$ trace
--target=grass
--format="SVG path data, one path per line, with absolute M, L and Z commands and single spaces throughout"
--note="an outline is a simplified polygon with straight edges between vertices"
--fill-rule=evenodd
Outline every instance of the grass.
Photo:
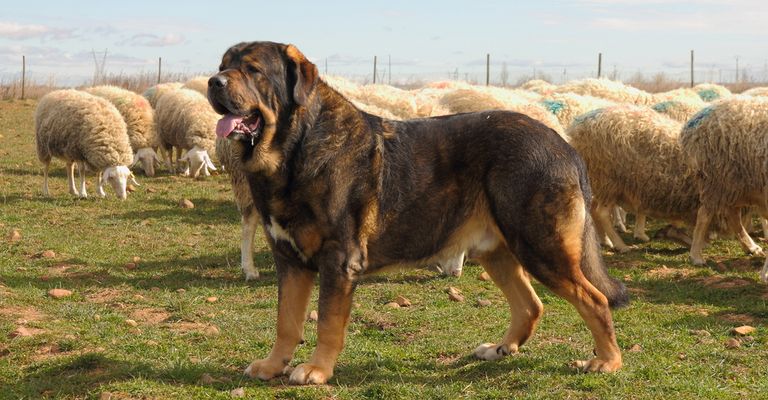
M 42 179 L 33 143 L 33 101 L 0 101 L 0 359 L 0 398 L 98 398 L 108 392 L 115 398 L 230 398 L 230 390 L 243 387 L 248 398 L 595 398 L 757 398 L 768 393 L 766 362 L 768 358 L 768 291 L 756 276 L 763 259 L 744 256 L 735 241 L 719 240 L 707 249 L 708 267 L 689 266 L 685 248 L 662 240 L 640 245 L 629 254 L 604 254 L 612 274 L 624 279 L 632 294 L 632 305 L 613 314 L 620 347 L 624 350 L 625 367 L 615 374 L 591 375 L 578 373 L 568 367 L 568 361 L 591 356 L 593 343 L 575 309 L 540 285 L 535 286 L 546 310 L 536 335 L 517 354 L 497 362 L 481 362 L 468 356 L 479 343 L 498 340 L 507 326 L 508 314 L 500 292 L 489 282 L 477 280 L 482 267 L 467 265 L 463 278 L 446 278 L 426 269 L 368 278 L 357 290 L 346 347 L 328 386 L 289 387 L 285 378 L 264 382 L 244 378 L 241 371 L 250 361 L 267 355 L 275 336 L 276 292 L 273 260 L 261 235 L 256 242 L 256 261 L 263 279 L 246 283 L 239 270 L 239 216 L 231 200 L 228 178 L 222 175 L 199 181 L 163 174 L 154 178 L 138 178 L 143 185 L 123 203 L 114 198 L 78 200 L 67 194 L 63 163 L 54 163 L 50 199 L 40 196 Z M 724 347 L 731 328 L 745 324 L 758 328 L 737 350 Z M 316 341 L 314 322 L 306 323 L 306 344 L 299 347 L 293 365 L 307 360 Z M 393 310 L 383 306 L 400 294 L 409 298 L 413 307 Z M 466 302 L 450 302 L 443 290 L 450 285 L 462 289 Z M 70 298 L 55 300 L 46 294 L 51 287 L 73 290 Z M 21 326 L 33 331 L 33 336 L 10 338 L 10 334 Z M 195 209 L 181 209 L 176 205 L 182 197 L 194 201 Z M 19 229 L 22 239 L 13 243 L 5 238 L 12 229 Z M 136 256 L 141 258 L 135 270 L 124 267 Z M 479 298 L 493 301 L 490 307 L 476 307 Z M 44 250 L 54 250 L 55 258 L 40 257 Z M 138 322 L 136 328 L 125 323 L 126 318 Z M 89 189 L 95 194 L 93 177 Z M 628 351 L 637 344 L 641 351 Z

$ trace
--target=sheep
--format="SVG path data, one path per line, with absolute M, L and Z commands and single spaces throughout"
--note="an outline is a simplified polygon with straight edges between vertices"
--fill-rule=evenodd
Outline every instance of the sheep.
M 750 89 L 749 89 L 741 93 L 742 95 L 753 96 L 768 96 L 768 87 L 755 87 Z
M 711 102 L 717 100 L 729 97 L 732 95 L 731 91 L 724 86 L 710 83 L 701 83 L 693 87 L 693 90 L 697 92 L 702 99 L 707 102 Z
M 563 85 L 557 87 L 554 91 L 556 93 L 573 93 L 583 95 L 588 95 L 605 99 L 620 103 L 630 103 L 638 105 L 650 105 L 655 103 L 653 96 L 649 93 L 631 86 L 625 85 L 623 83 L 609 80 L 604 78 L 600 79 L 588 78 L 590 79 L 571 81 Z
M 209 76 L 197 76 L 190 79 L 185 82 L 182 86 L 182 88 L 190 89 L 198 92 L 207 97 L 208 82 L 210 78 Z
M 683 151 L 695 175 L 700 199 L 690 256 L 693 264 L 704 265 L 702 251 L 711 220 L 716 216 L 723 216 L 729 228 L 735 233 L 743 248 L 751 254 L 763 254 L 763 249 L 753 241 L 744 228 L 740 216 L 741 207 L 755 207 L 765 217 L 768 192 L 768 117 L 768 98 L 741 96 L 732 96 L 706 107 L 693 116 L 685 125 L 681 133 L 680 140 Z
M 126 187 L 128 182 L 139 186 L 127 166 L 132 160 L 132 153 L 125 122 L 116 107 L 105 99 L 80 91 L 68 89 L 50 92 L 40 99 L 35 114 L 35 131 L 37 154 L 44 167 L 43 195 L 49 196 L 48 173 L 52 157 L 63 159 L 67 164 L 69 193 L 87 199 L 85 180 L 85 169 L 99 172 L 98 194 L 105 198 L 104 184 L 109 182 L 120 199 L 125 199 L 127 195 Z M 80 189 L 75 188 L 74 172 L 76 163 L 80 179 Z
M 687 99 L 669 100 L 663 101 L 653 105 L 651 108 L 655 111 L 670 118 L 680 122 L 685 122 L 693 116 L 697 112 L 703 108 L 706 104 L 698 95 L 695 100 Z
M 176 171 L 180 169 L 180 161 L 188 161 L 188 166 L 183 174 L 197 178 L 201 172 L 205 176 L 211 175 L 209 170 L 217 170 L 210 158 L 209 152 L 214 150 L 214 143 L 216 136 L 215 130 L 219 116 L 212 108 L 205 97 L 195 91 L 183 88 L 165 93 L 158 100 L 156 110 L 156 123 L 160 145 L 170 154 L 166 162 L 171 170 L 171 148 L 176 146 Z M 181 156 L 182 150 L 187 150 L 183 157 Z
M 160 97 L 169 92 L 182 88 L 183 83 L 179 82 L 167 82 L 165 83 L 161 83 L 148 88 L 143 92 L 142 96 L 146 98 L 149 102 L 153 109 L 156 109 L 157 103 Z
M 534 79 L 528 81 L 524 83 L 520 86 L 521 89 L 536 92 L 541 94 L 546 95 L 550 94 L 557 89 L 557 85 L 555 85 L 546 81 L 538 79 Z
M 617 105 L 592 111 L 577 118 L 567 131 L 571 144 L 585 161 L 595 201 L 594 218 L 602 232 L 606 233 L 613 247 L 622 252 L 629 249 L 612 227 L 608 218 L 608 212 L 611 206 L 618 205 L 637 213 L 634 237 L 643 241 L 649 240 L 644 228 L 646 215 L 672 220 L 676 223 L 683 222 L 693 222 L 699 205 L 693 174 L 688 168 L 678 138 L 682 124 L 659 114 L 648 108 L 631 105 Z
M 663 92 L 652 94 L 654 103 L 659 103 L 667 101 L 680 101 L 698 104 L 703 108 L 705 104 L 698 92 L 690 88 L 679 88 Z
M 131 168 L 141 162 L 142 168 L 147 176 L 155 176 L 154 163 L 161 161 L 152 147 L 158 145 L 154 119 L 154 112 L 147 99 L 131 91 L 114 86 L 104 85 L 83 89 L 89 93 L 107 99 L 117 108 L 126 123 L 129 140 L 134 153 L 134 159 Z
M 572 123 L 577 116 L 596 109 L 610 106 L 615 104 L 614 102 L 600 98 L 586 95 L 580 95 L 572 93 L 556 93 L 541 100 L 540 103 L 553 114 L 555 115 L 563 128 L 567 129 Z
M 555 116 L 542 106 L 534 103 L 528 103 L 526 99 L 520 98 L 515 101 L 514 97 L 506 95 L 501 99 L 495 97 L 489 92 L 473 89 L 460 89 L 451 91 L 446 94 L 441 98 L 440 103 L 453 113 L 482 111 L 483 110 L 509 110 L 519 112 L 538 120 L 555 131 L 560 135 L 566 138 L 563 128 Z

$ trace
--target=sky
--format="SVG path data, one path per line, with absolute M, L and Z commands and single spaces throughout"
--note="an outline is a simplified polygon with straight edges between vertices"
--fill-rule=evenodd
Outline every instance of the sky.
M 695 51 L 697 81 L 734 80 L 737 58 L 740 69 L 754 79 L 768 79 L 768 0 L 656 0 L 420 1 L 416 0 L 362 1 L 181 1 L 24 1 L 5 2 L 0 9 L 0 83 L 20 77 L 22 55 L 26 56 L 28 76 L 37 81 L 53 80 L 57 85 L 86 85 L 94 75 L 94 55 L 105 62 L 105 71 L 110 74 L 156 73 L 159 56 L 163 58 L 163 71 L 190 74 L 208 74 L 216 70 L 222 54 L 230 46 L 241 41 L 266 40 L 294 44 L 324 72 L 366 82 L 372 81 L 374 55 L 378 60 L 379 80 L 398 82 L 441 80 L 455 78 L 479 81 L 485 79 L 486 54 L 491 54 L 491 80 L 501 80 L 501 70 L 507 69 L 510 82 L 536 74 L 556 82 L 596 75 L 598 52 L 603 54 L 603 72 L 626 80 L 639 72 L 648 77 L 660 72 L 681 80 L 687 80 L 691 49 Z

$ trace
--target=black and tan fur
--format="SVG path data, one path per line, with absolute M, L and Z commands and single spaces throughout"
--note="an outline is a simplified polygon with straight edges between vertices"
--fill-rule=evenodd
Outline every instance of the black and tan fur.
M 396 122 L 363 113 L 318 78 L 317 68 L 293 46 L 267 42 L 236 44 L 224 54 L 219 73 L 209 81 L 209 100 L 220 114 L 261 115 L 265 124 L 255 141 L 233 141 L 234 156 L 240 158 L 252 191 L 254 204 L 261 216 L 275 258 L 279 287 L 277 340 L 268 358 L 252 362 L 245 373 L 266 380 L 286 372 L 296 347 L 302 340 L 303 322 L 315 277 L 319 275 L 320 294 L 317 348 L 309 361 L 296 367 L 290 375 L 290 382 L 320 384 L 329 379 L 344 342 L 354 288 L 361 277 L 391 267 L 413 266 L 471 249 L 507 298 L 512 316 L 510 326 L 500 343 L 480 345 L 474 353 L 482 359 L 496 359 L 516 351 L 533 333 L 543 309 L 529 281 L 529 274 L 574 305 L 591 330 L 596 343 L 596 357 L 576 364 L 586 371 L 614 371 L 621 367 L 621 356 L 616 340 L 609 307 L 627 303 L 624 287 L 606 274 L 589 211 L 591 195 L 584 164 L 575 151 L 552 130 L 523 114 L 496 111 Z

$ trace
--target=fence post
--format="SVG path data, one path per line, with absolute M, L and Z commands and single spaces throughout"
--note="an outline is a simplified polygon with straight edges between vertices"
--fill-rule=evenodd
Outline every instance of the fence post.
M 157 83 L 159 84 L 161 81 L 162 60 L 162 57 L 159 57 L 158 62 L 158 68 Z
M 694 50 L 691 50 L 690 53 L 690 87 L 694 87 Z
M 388 55 L 388 85 L 391 85 L 391 55 Z
M 602 53 L 599 53 L 598 58 L 598 66 L 597 77 L 598 79 L 601 78 L 602 64 Z
M 25 82 L 26 68 L 25 55 L 23 55 L 22 58 L 22 72 L 21 93 L 21 100 L 25 100 Z
M 490 55 L 491 54 L 487 53 L 486 62 L 486 86 L 489 86 L 490 68 Z
M 374 56 L 374 60 L 373 77 L 373 84 L 376 84 L 377 68 L 377 56 Z

